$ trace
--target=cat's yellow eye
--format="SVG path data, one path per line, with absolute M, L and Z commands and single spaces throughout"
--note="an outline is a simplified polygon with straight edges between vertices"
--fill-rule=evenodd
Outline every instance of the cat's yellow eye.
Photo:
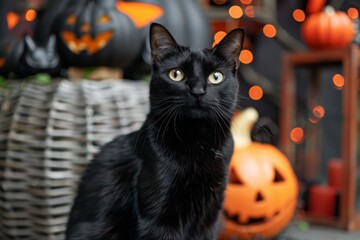
M 181 69 L 176 68 L 171 70 L 170 69 L 169 75 L 170 79 L 172 79 L 174 81 L 181 81 L 185 79 L 185 75 Z
M 209 82 L 213 84 L 217 84 L 221 83 L 224 79 L 225 78 L 223 74 L 222 73 L 218 71 L 215 71 L 211 73 L 208 77 Z

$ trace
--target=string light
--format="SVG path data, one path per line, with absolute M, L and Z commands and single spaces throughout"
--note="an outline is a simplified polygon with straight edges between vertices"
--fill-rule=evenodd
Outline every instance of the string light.
M 232 18 L 237 19 L 241 17 L 242 17 L 243 13 L 243 11 L 241 7 L 239 6 L 233 5 L 235 6 L 232 6 L 230 7 L 228 13 L 229 11 L 229 14 Z
M 355 7 L 351 7 L 347 10 L 347 14 L 348 14 L 350 18 L 355 19 L 356 19 L 360 16 L 359 15 L 358 9 L 354 8 Z
M 251 51 L 249 50 L 245 50 L 247 49 L 243 50 L 242 50 L 239 57 L 240 62 L 244 64 L 250 64 L 253 60 L 253 55 Z
M 302 128 L 298 127 L 294 128 L 293 128 L 290 133 L 290 138 L 294 143 L 299 144 L 303 142 L 304 138 L 304 130 Z
M 305 15 L 304 11 L 300 9 L 295 9 L 293 12 L 293 17 L 295 20 L 295 21 L 299 22 L 303 22 L 305 19 L 306 18 Z
M 313 107 L 313 108 L 312 112 L 315 117 L 319 119 L 323 118 L 325 115 L 325 110 L 323 106 L 318 105 L 318 106 Z
M 240 0 L 241 3 L 246 5 L 252 3 L 252 0 Z
M 341 90 L 344 86 L 345 82 L 344 77 L 340 74 L 335 74 L 332 79 L 334 85 L 336 89 Z
M 249 97 L 253 100 L 257 101 L 261 99 L 263 96 L 263 91 L 261 87 L 256 85 L 252 86 L 249 90 Z
M 214 37 L 214 41 L 217 45 L 226 35 L 226 32 L 222 31 L 218 31 L 220 32 L 215 33 Z
M 254 11 L 254 6 L 247 6 L 245 9 L 245 15 L 249 17 L 249 18 L 253 18 L 255 16 Z
M 37 15 L 36 11 L 32 9 L 30 9 L 26 11 L 25 14 L 25 20 L 29 22 L 34 21 L 36 19 Z
M 266 24 L 263 28 L 263 31 L 264 35 L 270 38 L 272 38 L 276 36 L 276 29 L 274 25 L 270 24 Z

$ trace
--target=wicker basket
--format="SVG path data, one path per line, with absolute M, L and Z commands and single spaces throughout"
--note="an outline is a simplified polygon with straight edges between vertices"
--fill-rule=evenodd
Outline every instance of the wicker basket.
M 116 135 L 128 133 L 138 129 L 145 119 L 148 109 L 148 85 L 142 82 L 112 80 L 100 81 L 91 81 L 85 80 L 73 82 L 65 80 L 60 80 L 48 85 L 39 85 L 35 84 L 19 85 L 0 93 L 0 239 L 29 239 L 38 240 L 63 239 L 68 215 L 71 206 L 78 181 L 87 163 L 104 143 L 110 140 Z

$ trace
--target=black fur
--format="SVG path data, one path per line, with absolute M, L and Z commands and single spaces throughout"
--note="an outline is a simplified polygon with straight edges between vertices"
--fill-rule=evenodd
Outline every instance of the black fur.
M 101 151 L 90 164 L 79 187 L 78 194 L 71 212 L 67 230 L 67 240 L 100 240 L 139 239 L 170 240 L 215 239 L 220 211 L 222 206 L 223 196 L 227 181 L 227 167 L 233 151 L 233 141 L 229 128 L 232 115 L 237 101 L 238 83 L 235 74 L 237 59 L 242 46 L 244 32 L 240 29 L 232 31 L 215 48 L 196 51 L 178 45 L 164 27 L 158 24 L 152 24 L 150 34 L 153 62 L 153 74 L 150 87 L 150 102 L 151 108 L 143 127 L 138 131 L 125 136 L 120 136 L 104 146 Z M 209 83 L 208 77 L 215 69 L 225 76 L 224 81 L 216 85 Z M 169 71 L 175 68 L 181 69 L 185 75 L 184 80 L 177 82 L 170 79 Z

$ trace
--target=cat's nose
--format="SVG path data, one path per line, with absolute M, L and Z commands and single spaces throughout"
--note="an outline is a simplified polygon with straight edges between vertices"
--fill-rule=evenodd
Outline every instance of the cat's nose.
M 194 98 L 199 99 L 204 95 L 206 94 L 206 90 L 205 89 L 201 87 L 196 87 L 198 88 L 192 88 L 190 91 L 190 93 Z

